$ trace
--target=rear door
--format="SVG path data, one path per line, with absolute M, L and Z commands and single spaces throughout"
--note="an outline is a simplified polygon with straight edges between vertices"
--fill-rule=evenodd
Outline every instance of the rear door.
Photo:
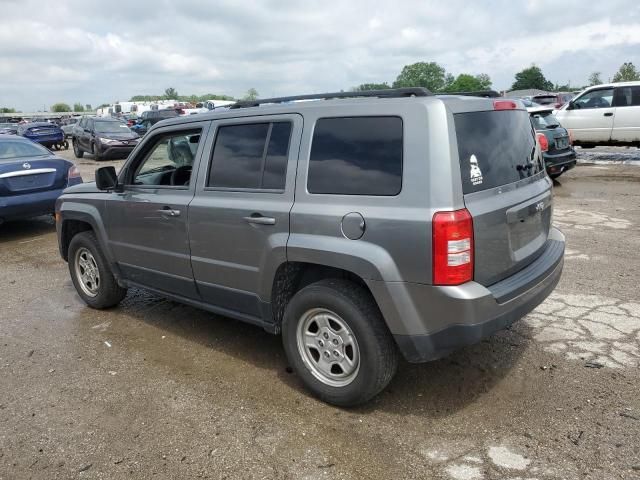
M 189 211 L 189 229 L 193 271 L 199 291 L 206 302 L 254 318 L 260 318 L 260 278 L 271 278 L 275 272 L 270 270 L 286 259 L 286 243 L 289 236 L 289 215 L 293 204 L 295 177 L 302 126 L 302 117 L 294 114 L 213 121 L 215 135 L 206 151 L 212 151 L 207 161 L 203 161 L 199 172 L 197 190 Z
M 489 110 L 454 114 L 465 206 L 473 216 L 475 252 L 474 280 L 484 285 L 490 285 L 522 269 L 536 258 L 545 248 L 551 225 L 552 204 L 551 182 L 545 172 L 528 113 L 523 110 Z
M 640 85 L 634 86 L 619 87 L 615 89 L 615 110 L 614 123 L 611 138 L 613 141 L 626 142 L 640 142 Z
M 557 116 L 563 127 L 571 130 L 576 141 L 585 142 L 607 142 L 611 139 L 611 135 L 614 122 L 615 109 L 613 106 L 613 88 L 604 88 L 589 91 L 576 99 L 565 109 L 558 112 Z

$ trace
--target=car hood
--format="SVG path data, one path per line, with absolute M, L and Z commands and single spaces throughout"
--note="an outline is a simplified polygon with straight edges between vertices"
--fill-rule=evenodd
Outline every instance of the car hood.
M 84 183 L 72 186 L 65 189 L 64 192 L 65 194 L 68 193 L 76 194 L 81 193 L 95 193 L 99 192 L 96 186 L 96 182 L 87 182 L 89 183 Z

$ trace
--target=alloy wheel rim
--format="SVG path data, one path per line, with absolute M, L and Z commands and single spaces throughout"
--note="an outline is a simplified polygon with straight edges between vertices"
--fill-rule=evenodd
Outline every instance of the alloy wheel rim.
M 298 323 L 296 336 L 298 351 L 305 365 L 316 379 L 326 385 L 334 387 L 343 387 L 350 384 L 356 377 L 359 371 L 360 361 L 360 354 L 358 344 L 353 332 L 346 322 L 336 313 L 324 308 L 315 308 L 308 311 L 303 315 Z
M 98 294 L 100 286 L 100 272 L 93 254 L 86 248 L 82 247 L 76 252 L 75 259 L 75 265 L 76 277 L 83 292 L 90 297 L 94 297 Z

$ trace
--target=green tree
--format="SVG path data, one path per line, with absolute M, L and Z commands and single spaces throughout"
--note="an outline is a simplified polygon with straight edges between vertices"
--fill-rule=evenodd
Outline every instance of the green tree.
M 251 101 L 252 100 L 256 100 L 259 96 L 259 95 L 258 91 L 254 88 L 250 88 L 247 92 L 243 98 L 243 100 L 247 100 Z
M 85 111 L 92 111 L 92 108 L 91 104 L 85 104 Z
M 352 90 L 357 92 L 362 91 L 378 90 L 387 89 L 391 88 L 386 81 L 382 83 L 365 83 L 353 88 Z
M 445 69 L 435 62 L 418 62 L 404 67 L 393 84 L 393 88 L 414 87 L 424 87 L 433 92 L 442 90 L 446 85 Z
M 554 87 L 553 83 L 546 79 L 540 68 L 533 64 L 532 66 L 523 70 L 515 75 L 515 83 L 512 85 L 511 90 L 538 89 L 548 91 L 552 90 Z
M 589 86 L 593 86 L 602 84 L 603 83 L 601 79 L 601 72 L 597 71 L 590 73 L 589 80 Z
M 75 103 L 73 107 L 73 111 L 76 112 L 83 112 L 85 111 L 85 107 L 80 103 Z
M 170 88 L 165 89 L 164 96 L 165 99 L 178 99 L 178 93 L 176 89 L 172 87 L 168 87 Z
M 0 113 L 6 114 L 7 113 L 16 113 L 16 112 L 15 108 L 4 107 L 0 107 Z
M 464 92 L 488 90 L 491 86 L 491 81 L 488 75 L 484 74 L 477 75 L 463 74 L 459 74 L 452 82 L 448 82 L 444 90 L 447 92 Z
M 640 80 L 640 74 L 632 62 L 625 62 L 616 73 L 613 78 L 613 82 L 635 81 Z
M 55 103 L 50 107 L 50 111 L 58 113 L 63 112 L 71 112 L 72 110 L 70 106 L 68 104 L 64 103 Z

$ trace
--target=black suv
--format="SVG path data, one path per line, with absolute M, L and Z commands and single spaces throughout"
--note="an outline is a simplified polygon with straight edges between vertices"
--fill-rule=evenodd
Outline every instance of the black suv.
M 133 131 L 142 136 L 155 124 L 163 120 L 179 116 L 179 111 L 172 109 L 168 109 L 164 110 L 154 110 L 143 112 L 135 125 L 131 127 Z
M 124 123 L 117 119 L 97 117 L 92 117 L 84 116 L 74 127 L 72 133 L 72 141 L 75 157 L 82 158 L 85 152 L 94 155 L 96 160 L 112 158 L 126 158 L 137 144 L 139 139 L 139 134 L 135 133 Z

